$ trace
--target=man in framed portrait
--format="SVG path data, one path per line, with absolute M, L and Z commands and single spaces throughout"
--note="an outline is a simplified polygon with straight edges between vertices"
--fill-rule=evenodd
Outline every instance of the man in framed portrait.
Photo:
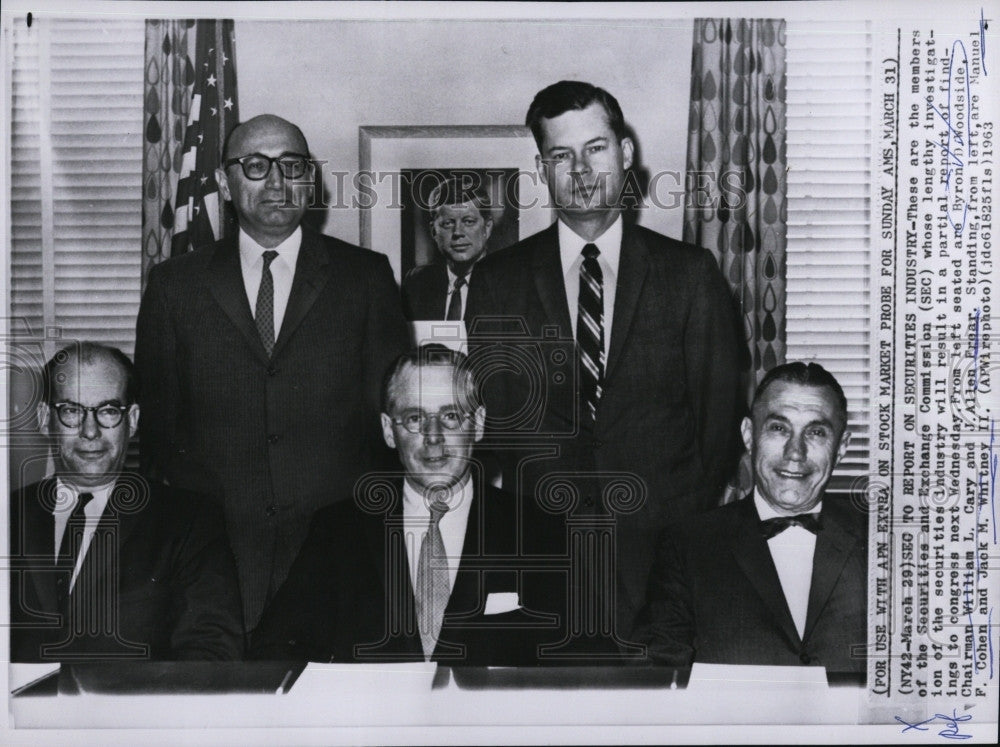
M 431 214 L 430 233 L 444 261 L 414 267 L 405 277 L 402 284 L 403 310 L 410 321 L 438 320 L 457 321 L 463 320 L 473 268 L 486 253 L 487 245 L 494 226 L 494 219 L 488 194 L 470 175 L 449 177 L 436 186 L 429 196 L 428 204 Z

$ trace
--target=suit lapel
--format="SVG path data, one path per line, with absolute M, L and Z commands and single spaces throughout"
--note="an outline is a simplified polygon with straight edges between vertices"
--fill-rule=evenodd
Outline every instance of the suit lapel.
M 572 333 L 572 328 L 566 298 L 565 283 L 561 263 L 558 236 L 557 224 L 553 224 L 538 236 L 538 243 L 532 255 L 532 272 L 536 290 L 545 313 L 545 324 L 558 324 L 561 333 L 568 335 Z
M 831 499 L 826 498 L 822 512 L 822 529 L 817 535 L 811 580 L 805 634 L 805 638 L 808 639 L 842 573 L 846 562 L 858 543 L 858 539 L 844 524 Z
M 427 319 L 445 319 L 449 300 L 449 280 L 446 266 L 442 263 L 430 278 L 429 289 L 426 299 L 424 312 Z
M 57 587 L 58 573 L 54 561 L 54 515 L 43 507 L 54 504 L 56 480 L 47 479 L 38 484 L 36 491 L 30 494 L 24 493 L 24 505 L 20 506 L 22 521 L 22 537 L 21 552 L 24 557 L 33 559 L 30 568 L 25 572 L 31 577 L 31 584 L 35 591 L 43 611 L 51 612 L 58 609 Z
M 780 581 L 765 539 L 758 529 L 759 517 L 751 495 L 741 501 L 741 512 L 737 538 L 733 551 L 737 563 L 772 616 L 781 632 L 796 649 L 801 643 L 782 590 Z
M 272 357 L 277 357 L 316 300 L 329 279 L 331 266 L 329 254 L 322 245 L 322 237 L 303 227 L 301 245 L 295 269 L 291 291 L 279 334 L 275 344 Z
M 480 491 L 475 488 L 468 516 L 459 566 L 454 587 L 451 592 L 445 614 L 462 614 L 478 608 L 481 594 L 480 590 L 481 574 L 478 569 L 462 568 L 465 558 L 477 558 L 482 555 L 483 539 L 481 535 L 485 529 L 482 512 L 485 504 L 481 498 Z
M 648 270 L 648 250 L 635 229 L 626 224 L 623 228 L 623 235 L 615 304 L 608 359 L 605 372 L 605 379 L 610 379 L 621 357 L 636 310 L 638 302 Z
M 102 589 L 116 593 L 120 592 L 117 578 L 110 583 L 99 583 L 111 574 L 120 574 L 122 554 L 128 540 L 141 520 L 142 510 L 118 511 L 118 504 L 123 498 L 115 498 L 119 491 L 134 491 L 135 488 L 126 481 L 119 481 L 112 490 L 83 560 L 73 593 L 84 583 L 93 583 L 95 589 Z
M 245 338 L 256 356 L 265 363 L 269 360 L 257 330 L 248 301 L 241 270 L 237 235 L 225 239 L 216 245 L 208 267 L 210 291 L 218 304 Z

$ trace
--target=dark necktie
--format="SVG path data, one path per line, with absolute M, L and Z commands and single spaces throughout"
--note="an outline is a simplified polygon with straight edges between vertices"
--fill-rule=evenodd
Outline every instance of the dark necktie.
M 59 554 L 59 564 L 67 567 L 71 573 L 75 565 L 75 561 L 81 547 L 86 523 L 85 507 L 94 498 L 92 493 L 80 493 L 76 503 L 70 515 L 63 533 Z
M 421 544 L 418 565 L 415 598 L 416 611 L 423 649 L 427 659 L 431 659 L 442 626 L 443 616 L 450 597 L 450 588 L 449 573 L 444 545 L 439 526 L 440 520 L 448 509 L 447 505 L 436 501 L 430 505 L 430 524 Z
M 274 289 L 273 278 L 270 268 L 271 263 L 278 256 L 278 252 L 273 250 L 263 252 L 263 267 L 261 281 L 256 302 L 255 319 L 260 338 L 269 357 L 272 353 L 275 341 L 274 328 Z
M 603 273 L 597 259 L 600 252 L 596 245 L 589 243 L 584 246 L 582 253 L 584 258 L 581 265 L 580 274 L 576 336 L 581 358 L 581 397 L 586 410 L 592 420 L 596 420 L 597 405 L 601 397 L 605 363 Z
M 792 516 L 780 516 L 760 521 L 760 528 L 765 540 L 769 540 L 791 526 L 796 525 L 800 526 L 816 535 L 821 528 L 821 523 L 819 515 L 814 513 L 806 513 Z
M 454 282 L 448 306 L 446 318 L 447 321 L 462 321 L 462 316 L 461 309 L 462 305 L 461 296 L 461 289 L 466 283 L 466 278 L 463 276 L 457 276 Z

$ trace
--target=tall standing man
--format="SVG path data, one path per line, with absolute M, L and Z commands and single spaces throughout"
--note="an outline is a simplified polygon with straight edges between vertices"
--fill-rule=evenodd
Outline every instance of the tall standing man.
M 460 321 L 464 318 L 469 286 L 474 266 L 484 255 L 494 225 L 489 198 L 483 188 L 454 176 L 443 181 L 430 193 L 429 204 L 432 215 L 431 234 L 445 262 L 417 266 L 408 273 L 402 284 L 404 311 L 410 320 L 437 320 Z
M 355 479 L 370 466 L 378 445 L 377 417 L 381 371 L 407 346 L 408 333 L 387 257 L 314 232 L 301 225 L 309 195 L 292 185 L 311 181 L 312 169 L 307 142 L 298 127 L 274 115 L 261 115 L 235 127 L 226 144 L 217 178 L 222 196 L 233 203 L 240 224 L 239 234 L 154 267 L 139 311 L 136 360 L 141 382 L 143 466 L 174 484 L 217 487 L 224 497 L 227 525 L 237 562 L 247 627 L 253 629 L 267 600 L 281 584 L 305 536 L 312 512 L 339 496 L 348 495 Z
M 736 450 L 738 352 L 731 300 L 711 253 L 622 221 L 621 192 L 635 153 L 617 100 L 605 90 L 583 82 L 561 81 L 538 92 L 525 117 L 539 149 L 535 164 L 559 219 L 553 226 L 481 261 L 465 315 L 470 329 L 470 348 L 483 361 L 490 440 L 503 464 L 503 486 L 543 500 L 566 479 L 573 481 L 578 513 L 612 513 L 616 518 L 615 598 L 616 634 L 626 636 L 642 603 L 656 536 L 665 524 L 715 504 L 734 465 Z M 534 340 L 543 357 L 536 368 L 519 366 L 533 346 L 515 352 L 518 338 Z

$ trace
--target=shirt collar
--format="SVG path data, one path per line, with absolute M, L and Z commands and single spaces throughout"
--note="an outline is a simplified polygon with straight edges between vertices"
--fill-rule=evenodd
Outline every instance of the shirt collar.
M 297 260 L 302 238 L 302 231 L 301 226 L 297 226 L 295 230 L 283 241 L 272 249 L 280 255 L 273 261 L 281 261 L 286 263 L 289 267 L 294 268 Z M 263 253 L 269 250 L 262 246 L 241 228 L 239 232 L 239 249 L 242 262 L 247 266 L 251 266 L 262 261 Z
M 101 514 L 116 483 L 116 480 L 95 488 L 82 488 L 63 481 L 60 477 L 56 479 L 56 504 L 53 513 L 57 510 L 61 512 L 68 506 L 75 505 L 78 495 L 82 493 L 89 493 L 94 496 L 90 505 L 101 506 Z
M 463 483 L 454 490 L 448 502 L 450 509 L 442 519 L 451 517 L 465 521 L 468 517 L 473 496 L 471 473 L 466 476 Z M 418 518 L 429 518 L 430 512 L 423 495 L 416 490 L 404 478 L 403 499 L 404 520 Z
M 753 498 L 760 519 L 761 521 L 786 515 L 778 512 L 760 495 L 760 491 L 755 486 Z M 798 513 L 805 513 L 819 515 L 822 508 L 822 499 L 809 512 L 795 512 Z
M 454 286 L 455 281 L 458 276 L 451 270 L 449 264 L 445 264 L 448 280 L 448 286 L 449 292 Z M 466 284 L 467 286 L 474 269 L 474 265 L 465 275 Z
M 584 246 L 589 243 L 595 244 L 600 251 L 600 258 L 610 269 L 614 277 L 617 277 L 620 259 L 623 230 L 623 220 L 620 213 L 614 222 L 600 237 L 593 241 L 588 241 L 582 238 L 560 219 L 557 223 L 560 254 L 564 277 L 569 274 L 575 264 L 579 259 Z

